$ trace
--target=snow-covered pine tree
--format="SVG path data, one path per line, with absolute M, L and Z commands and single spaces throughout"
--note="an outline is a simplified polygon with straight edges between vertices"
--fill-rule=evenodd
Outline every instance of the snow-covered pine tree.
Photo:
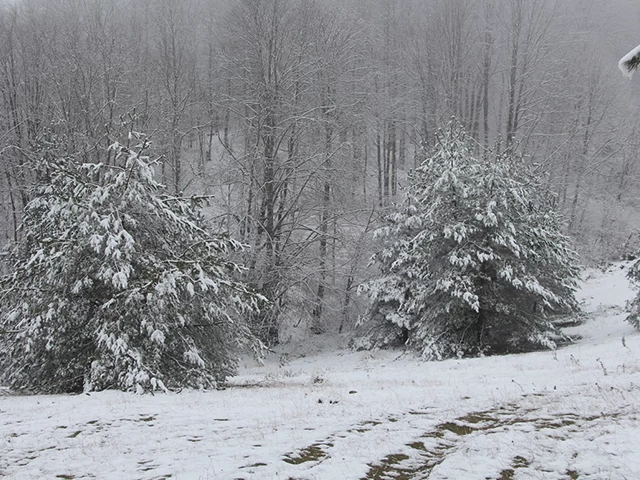
M 145 154 L 148 144 L 144 136 L 134 133 L 135 149 L 114 143 L 115 164 L 80 164 L 71 158 L 42 158 L 39 171 L 46 178 L 25 210 L 20 240 L 10 251 L 11 272 L 1 280 L 3 314 L 0 325 L 10 357 L 3 379 L 14 388 L 45 392 L 65 392 L 116 388 L 129 390 L 216 386 L 235 371 L 237 348 L 261 349 L 243 318 L 256 310 L 265 299 L 235 278 L 244 268 L 230 260 L 233 253 L 242 250 L 242 245 L 226 236 L 210 233 L 200 213 L 199 200 L 166 196 L 154 179 L 153 164 Z
M 541 184 L 532 167 L 510 149 L 500 151 L 499 145 L 482 158 L 473 155 L 473 144 L 456 122 L 452 121 L 444 131 L 439 132 L 437 145 L 411 176 L 407 197 L 401 209 L 388 217 L 387 224 L 376 232 L 386 244 L 373 258 L 383 274 L 360 288 L 372 298 L 372 309 L 368 317 L 376 325 L 381 323 L 395 327 L 391 331 L 426 358 L 440 359 L 448 357 L 521 351 L 543 346 L 553 347 L 550 335 L 554 330 L 547 313 L 572 311 L 577 308 L 574 293 L 579 270 L 568 240 L 561 232 L 561 220 L 552 205 L 552 196 Z

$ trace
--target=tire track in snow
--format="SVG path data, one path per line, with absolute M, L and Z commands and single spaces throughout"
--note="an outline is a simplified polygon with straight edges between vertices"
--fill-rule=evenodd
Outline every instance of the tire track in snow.
M 525 408 L 512 403 L 504 406 L 481 411 L 470 411 L 464 415 L 452 417 L 439 409 L 412 410 L 388 417 L 359 423 L 347 429 L 336 432 L 307 446 L 284 455 L 282 459 L 286 466 L 277 470 L 276 477 L 297 480 L 328 478 L 325 472 L 338 472 L 346 479 L 375 480 L 408 480 L 458 478 L 441 472 L 437 469 L 451 457 L 458 455 L 479 457 L 479 463 L 472 468 L 480 469 L 485 468 L 487 472 L 476 471 L 471 478 L 494 478 L 498 480 L 512 479 L 518 470 L 532 474 L 545 467 L 535 463 L 535 458 L 527 448 L 527 436 L 535 434 L 541 444 L 549 443 L 549 453 L 553 453 L 553 444 L 579 437 L 597 424 L 608 424 L 618 418 L 618 414 L 604 414 L 589 416 L 581 416 L 574 413 L 543 413 L 541 408 Z M 598 474 L 580 471 L 578 457 L 580 448 L 576 445 L 575 451 L 559 452 L 562 473 L 569 479 L 598 479 Z M 495 456 L 495 462 L 482 465 L 483 448 L 497 442 L 515 442 L 509 439 L 521 440 Z M 268 465 L 251 465 L 254 474 L 245 478 L 261 478 L 259 467 Z M 339 452 L 356 452 L 346 458 Z

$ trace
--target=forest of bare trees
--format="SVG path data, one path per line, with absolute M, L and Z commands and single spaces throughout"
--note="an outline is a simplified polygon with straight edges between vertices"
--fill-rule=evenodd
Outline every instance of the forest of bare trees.
M 153 155 L 162 158 L 158 178 L 173 196 L 210 195 L 209 221 L 249 246 L 247 281 L 273 301 L 271 308 L 255 320 L 261 338 L 277 342 L 302 333 L 351 330 L 364 307 L 356 289 L 371 273 L 367 264 L 376 247 L 372 232 L 387 209 L 402 198 L 406 177 L 433 142 L 438 127 L 455 115 L 481 151 L 499 138 L 545 168 L 547 185 L 557 194 L 557 206 L 565 215 L 566 227 L 585 263 L 595 263 L 638 251 L 640 124 L 637 79 L 629 81 L 617 72 L 617 59 L 640 41 L 634 34 L 640 21 L 631 2 L 528 0 L 24 0 L 0 2 L 0 236 L 3 244 L 18 238 L 22 210 L 29 201 L 34 181 L 33 160 L 54 151 L 74 152 L 79 161 L 110 163 L 108 146 L 127 136 L 127 125 L 150 136 Z

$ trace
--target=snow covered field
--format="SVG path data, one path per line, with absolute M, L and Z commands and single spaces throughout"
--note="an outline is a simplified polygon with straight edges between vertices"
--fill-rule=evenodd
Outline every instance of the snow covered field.
M 228 390 L 211 392 L 184 391 L 179 394 L 137 396 L 113 391 L 88 395 L 19 397 L 0 393 L 0 477 L 23 479 L 331 479 L 582 479 L 640 479 L 640 335 L 625 322 L 624 303 L 634 295 L 624 276 L 626 266 L 619 264 L 605 272 L 587 271 L 581 295 L 587 315 L 586 323 L 570 332 L 583 336 L 577 343 L 557 351 L 468 360 L 424 363 L 395 352 L 362 352 L 338 351 L 295 358 L 282 367 L 275 355 L 264 367 L 248 362 Z

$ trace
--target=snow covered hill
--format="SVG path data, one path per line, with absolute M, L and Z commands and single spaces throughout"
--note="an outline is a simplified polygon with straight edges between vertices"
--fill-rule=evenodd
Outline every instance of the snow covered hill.
M 147 396 L 111 392 L 74 396 L 0 396 L 0 476 L 15 479 L 318 479 L 591 479 L 640 479 L 640 334 L 625 322 L 624 303 L 635 295 L 625 277 L 627 264 L 616 264 L 607 271 L 588 270 L 580 296 L 587 316 L 584 325 L 570 329 L 582 339 L 557 351 L 468 360 L 425 363 L 396 352 L 358 352 L 340 351 L 295 358 L 283 367 L 275 356 L 264 367 L 248 362 L 228 390 L 212 392 L 184 391 L 179 394 Z

